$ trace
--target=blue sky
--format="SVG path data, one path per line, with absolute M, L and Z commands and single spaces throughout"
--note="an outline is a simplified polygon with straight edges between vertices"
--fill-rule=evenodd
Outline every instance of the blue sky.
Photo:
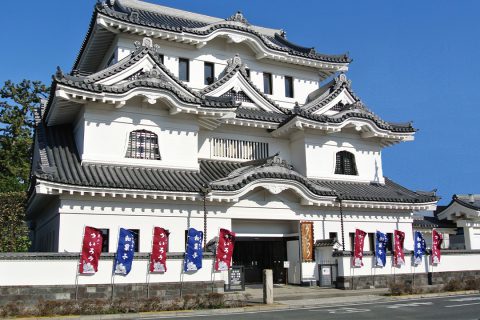
M 200 13 L 226 18 L 238 10 L 242 11 L 250 23 L 287 30 L 288 39 L 299 44 L 315 47 L 319 52 L 334 54 L 348 52 L 353 59 L 348 76 L 353 80 L 353 89 L 373 111 L 388 121 L 412 121 L 419 131 L 414 142 L 404 143 L 385 149 L 383 154 L 384 174 L 412 190 L 430 190 L 437 187 L 442 204 L 448 203 L 454 193 L 480 193 L 479 181 L 480 163 L 480 135 L 479 88 L 480 80 L 479 1 L 359 1 L 353 0 L 331 1 L 239 1 L 209 0 L 197 1 L 149 0 L 157 3 Z M 26 0 L 22 1 L 6 1 L 2 4 L 0 66 L 0 82 L 10 79 L 18 81 L 24 78 L 49 82 L 58 64 L 64 70 L 70 70 L 86 33 L 95 0 L 52 0 L 46 1 Z

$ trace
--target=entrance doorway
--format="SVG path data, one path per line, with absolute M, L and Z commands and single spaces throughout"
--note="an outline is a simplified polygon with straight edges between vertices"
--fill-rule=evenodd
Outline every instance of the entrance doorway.
M 245 283 L 262 283 L 263 279 L 263 275 L 262 273 L 264 269 L 272 269 L 273 273 L 273 283 L 285 283 L 286 278 L 283 262 L 287 260 L 286 251 L 286 243 L 284 238 L 238 238 L 237 237 L 233 254 L 233 265 L 243 265 L 245 268 Z

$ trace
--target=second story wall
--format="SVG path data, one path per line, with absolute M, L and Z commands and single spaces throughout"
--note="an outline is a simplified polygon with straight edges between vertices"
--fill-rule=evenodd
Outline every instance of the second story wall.
M 179 116 L 173 117 L 159 104 L 152 106 L 147 105 L 139 99 L 129 101 L 126 106 L 120 109 L 115 109 L 111 106 L 102 106 L 98 104 L 91 104 L 86 106 L 82 115 L 78 118 L 74 131 L 76 141 L 82 162 L 96 163 L 95 162 L 119 165 L 146 166 L 198 170 L 198 126 L 195 121 L 187 117 Z M 152 156 L 157 153 L 151 150 L 156 149 L 155 143 L 158 143 L 158 157 Z
M 163 55 L 164 64 L 175 76 L 179 77 L 179 58 L 189 59 L 189 80 L 184 82 L 192 88 L 198 90 L 202 89 L 206 86 L 204 82 L 204 62 L 214 63 L 214 75 L 217 80 L 227 65 L 227 60 L 239 54 L 243 62 L 250 71 L 250 79 L 261 91 L 265 91 L 264 84 L 264 74 L 267 73 L 271 75 L 272 92 L 268 96 L 284 107 L 293 107 L 296 102 L 303 104 L 310 93 L 319 87 L 319 77 L 317 69 L 290 64 L 257 59 L 251 48 L 244 44 L 227 43 L 225 39 L 218 38 L 212 41 L 200 49 L 191 46 L 155 39 L 154 43 L 160 46 L 159 52 Z M 135 50 L 134 41 L 142 39 L 131 37 L 124 36 L 118 38 L 112 49 L 118 60 L 123 59 Z M 285 76 L 293 78 L 293 97 L 287 97 L 285 90 Z M 110 60 L 106 58 L 105 63 Z
M 365 140 L 354 134 L 339 133 L 327 135 L 322 135 L 307 133 L 304 138 L 306 177 L 313 178 L 348 181 L 384 183 L 381 155 L 381 147 L 376 143 Z M 340 161 L 348 161 L 342 159 L 343 154 L 354 158 L 352 166 L 354 169 L 355 173 L 341 174 L 336 171 Z

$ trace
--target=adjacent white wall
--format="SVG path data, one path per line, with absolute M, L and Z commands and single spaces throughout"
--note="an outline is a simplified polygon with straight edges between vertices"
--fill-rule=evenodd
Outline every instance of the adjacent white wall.
M 0 260 L 0 272 L 8 276 L 0 277 L 0 286 L 19 286 L 58 285 L 75 285 L 76 275 L 78 269 L 79 257 L 71 257 L 73 258 L 61 259 L 38 258 L 26 260 L 20 259 Z M 167 272 L 150 274 L 149 283 L 181 282 L 181 276 L 184 282 L 199 281 L 228 280 L 227 272 L 217 272 L 213 271 L 213 262 L 212 258 L 204 258 L 202 268 L 196 272 L 192 273 L 182 273 L 183 259 L 173 259 L 167 259 Z M 78 278 L 78 285 L 89 284 L 110 284 L 112 281 L 113 258 L 109 257 L 101 257 L 99 261 L 98 272 L 93 275 L 80 275 Z M 129 283 L 147 283 L 148 259 L 134 259 L 131 272 L 125 276 L 117 275 L 114 280 L 116 284 Z

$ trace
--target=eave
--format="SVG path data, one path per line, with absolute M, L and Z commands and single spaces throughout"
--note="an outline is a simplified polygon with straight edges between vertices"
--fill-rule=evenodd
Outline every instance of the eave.
M 292 130 L 301 130 L 310 129 L 322 131 L 322 134 L 328 134 L 337 133 L 347 128 L 354 128 L 364 139 L 375 138 L 380 139 L 383 146 L 389 146 L 396 143 L 404 141 L 414 141 L 414 133 L 397 133 L 378 128 L 378 126 L 372 121 L 364 119 L 358 119 L 354 118 L 348 119 L 340 123 L 328 123 L 330 122 L 323 123 L 313 120 L 296 116 L 272 132 L 272 136 L 277 137 L 289 135 Z
M 107 197 L 123 199 L 140 199 L 182 201 L 189 201 L 194 202 L 203 201 L 203 195 L 200 190 L 197 192 L 180 192 L 107 188 L 89 187 L 57 183 L 44 180 L 38 178 L 32 198 L 40 196 L 62 196 Z M 225 203 L 236 203 L 248 192 L 258 187 L 262 187 L 273 194 L 277 194 L 288 189 L 292 190 L 301 197 L 300 204 L 306 206 L 312 206 L 339 209 L 340 205 L 336 197 L 328 196 L 319 196 L 311 194 L 303 185 L 290 181 L 283 180 L 279 181 L 270 180 L 268 181 L 256 181 L 235 192 L 214 190 L 207 195 L 206 200 L 210 202 Z M 420 210 L 434 210 L 437 202 L 419 203 L 383 202 L 342 200 L 342 208 L 361 209 L 381 209 L 407 211 Z
M 227 42 L 232 43 L 240 43 L 244 42 L 251 47 L 254 51 L 258 60 L 267 59 L 315 68 L 322 72 L 325 78 L 337 72 L 341 72 L 348 71 L 348 67 L 349 63 L 340 63 L 328 62 L 299 56 L 291 55 L 286 52 L 277 51 L 267 47 L 258 37 L 250 33 L 239 30 L 221 28 L 217 29 L 206 35 L 194 34 L 182 31 L 172 31 L 139 25 L 118 20 L 100 13 L 97 16 L 97 24 L 108 30 L 113 34 L 124 33 L 141 36 L 145 36 L 168 41 L 186 44 L 198 49 L 203 47 L 210 41 L 218 37 L 222 37 L 227 38 Z

